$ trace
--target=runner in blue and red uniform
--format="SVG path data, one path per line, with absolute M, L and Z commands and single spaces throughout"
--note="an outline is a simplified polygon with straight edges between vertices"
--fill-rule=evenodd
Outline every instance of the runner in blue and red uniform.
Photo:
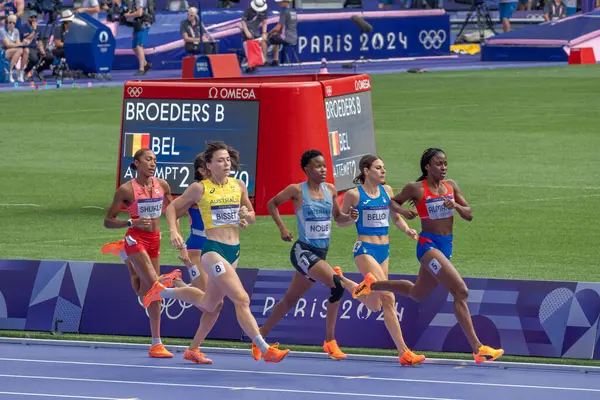
M 472 210 L 463 196 L 457 184 L 452 180 L 445 180 L 448 164 L 445 152 L 438 148 L 429 148 L 423 153 L 420 164 L 422 175 L 416 182 L 407 184 L 400 193 L 392 198 L 392 208 L 406 217 L 406 210 L 402 210 L 401 204 L 408 202 L 416 204 L 417 213 L 412 211 L 409 219 L 419 216 L 421 221 L 422 229 L 418 239 L 416 253 L 420 266 L 418 277 L 414 286 L 407 280 L 377 281 L 373 274 L 367 274 L 364 281 L 356 287 L 353 294 L 355 298 L 376 291 L 387 291 L 407 295 L 416 301 L 421 301 L 427 297 L 440 282 L 454 297 L 454 313 L 473 350 L 473 356 L 477 364 L 487 361 L 492 361 L 503 355 L 504 350 L 491 348 L 482 344 L 476 335 L 467 303 L 468 289 L 460 274 L 451 262 L 453 242 L 453 227 L 455 210 L 464 220 L 472 221 Z

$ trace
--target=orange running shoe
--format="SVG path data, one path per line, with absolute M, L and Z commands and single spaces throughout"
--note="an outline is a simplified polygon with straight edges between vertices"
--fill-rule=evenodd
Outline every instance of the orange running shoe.
M 180 270 L 179 269 L 175 269 L 169 273 L 165 274 L 159 276 L 158 281 L 159 282 L 165 287 L 173 287 L 173 280 L 177 279 L 181 280 L 182 278 L 182 274 Z
M 332 340 L 328 342 L 324 340 L 323 348 L 324 350 L 332 359 L 337 360 L 345 359 L 347 357 L 345 353 L 342 352 L 337 343 L 336 340 Z
M 101 251 L 103 254 L 107 254 L 111 253 L 117 257 L 120 258 L 119 251 L 124 251 L 124 239 L 114 242 L 108 243 L 103 246 L 102 245 Z
M 282 350 L 278 349 L 279 343 L 275 343 L 269 347 L 267 351 L 264 355 L 264 359 L 266 362 L 270 362 L 277 363 L 279 362 L 288 355 L 290 351 L 289 349 Z
M 333 269 L 336 274 L 341 278 L 345 277 L 343 275 L 343 273 L 341 267 L 337 266 L 336 265 Z
M 200 364 L 212 364 L 213 362 L 211 359 L 207 358 L 205 354 L 201 352 L 200 352 L 198 348 L 197 348 L 193 350 L 187 349 L 184 353 L 184 359 Z
M 255 360 L 257 361 L 261 359 L 262 357 L 262 353 L 260 349 L 256 346 L 254 342 L 252 342 L 252 355 L 254 359 Z
M 144 297 L 143 302 L 143 304 L 144 308 L 148 308 L 151 303 L 155 301 L 159 301 L 162 300 L 160 293 L 162 290 L 166 289 L 164 285 L 163 285 L 158 281 L 156 281 L 151 288 Z
M 155 345 L 150 348 L 149 353 L 150 357 L 157 358 L 172 358 L 173 354 L 168 351 L 161 342 L 160 344 Z
M 399 358 L 401 365 L 405 365 L 412 366 L 417 365 L 424 361 L 427 358 L 423 355 L 418 355 L 414 353 L 410 350 L 406 350 Z
M 360 296 L 365 295 L 367 295 L 371 293 L 371 284 L 377 281 L 373 274 L 372 273 L 368 273 L 365 275 L 365 279 L 361 283 L 357 285 L 352 294 L 353 298 L 356 299 Z
M 504 354 L 504 349 L 494 349 L 488 346 L 482 345 L 479 349 L 477 354 L 473 353 L 474 361 L 475 359 L 476 364 L 480 364 L 486 361 L 493 361 L 500 357 Z

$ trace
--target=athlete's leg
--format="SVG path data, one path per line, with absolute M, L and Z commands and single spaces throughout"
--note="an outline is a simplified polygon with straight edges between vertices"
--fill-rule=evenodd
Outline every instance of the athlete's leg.
M 239 259 L 235 261 L 232 265 L 223 257 L 218 253 L 214 251 L 203 253 L 201 259 L 203 267 L 209 276 L 212 285 L 216 285 L 232 302 L 235 308 L 237 320 L 244 333 L 254 341 L 264 355 L 266 361 L 277 362 L 281 361 L 289 352 L 289 350 L 279 350 L 277 346 L 268 346 L 259 331 L 258 325 L 250 310 L 250 299 L 248 294 L 244 288 L 235 270 Z
M 360 273 L 365 276 L 370 273 L 375 277 L 383 275 L 380 264 L 378 264 L 374 257 L 368 254 L 362 254 L 355 257 L 355 263 Z M 368 309 L 376 312 L 381 310 L 382 306 L 381 297 L 381 293 L 372 293 L 359 297 Z
M 208 276 L 204 270 L 200 269 L 197 277 L 191 281 L 193 286 L 205 292 L 207 297 L 206 302 L 211 304 L 217 302 L 217 306 L 215 310 L 211 312 L 203 312 L 198 329 L 189 347 L 191 349 L 197 349 L 203 342 L 216 323 L 223 305 L 224 294 L 217 288 L 208 292 L 207 290 Z M 201 251 L 197 250 L 189 250 L 188 252 L 190 259 L 194 265 L 201 265 Z
M 339 302 L 343 295 L 343 291 L 348 291 L 351 295 L 357 284 L 354 282 L 346 278 L 342 278 L 325 260 L 320 260 L 308 269 L 307 275 L 313 279 L 322 283 L 331 289 L 330 302 Z M 366 305 L 364 298 L 357 299 Z
M 130 275 L 131 284 L 134 291 L 138 296 L 142 296 L 146 293 L 141 293 L 141 280 L 138 274 L 137 273 L 135 268 L 131 261 L 127 259 L 124 260 L 128 268 Z
M 440 283 L 447 289 L 454 299 L 454 313 L 474 352 L 477 352 L 482 345 L 475 332 L 467 303 L 468 291 L 466 284 L 456 269 L 443 253 L 436 249 L 429 249 L 421 259 L 421 269 L 432 275 Z

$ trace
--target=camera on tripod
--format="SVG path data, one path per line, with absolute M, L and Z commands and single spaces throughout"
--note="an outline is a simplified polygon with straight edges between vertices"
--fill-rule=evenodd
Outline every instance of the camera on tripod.
M 27 8 L 30 10 L 35 10 L 38 14 L 43 15 L 45 14 L 49 16 L 49 22 L 52 23 L 56 18 L 63 1 L 64 0 L 35 0 L 27 4 Z
M 128 7 L 124 4 L 119 5 L 111 3 L 107 12 L 107 22 L 117 22 L 121 25 L 130 25 L 125 16 L 129 11 Z

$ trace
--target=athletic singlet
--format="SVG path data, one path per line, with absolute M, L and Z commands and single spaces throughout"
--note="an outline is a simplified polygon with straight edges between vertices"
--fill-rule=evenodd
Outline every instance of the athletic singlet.
M 131 180 L 134 194 L 134 200 L 128 207 L 128 211 L 131 219 L 138 218 L 148 218 L 153 219 L 158 218 L 162 215 L 164 196 L 164 191 L 157 178 L 152 177 L 152 187 L 150 193 L 134 179 Z
M 389 227 L 389 210 L 390 198 L 382 185 L 378 185 L 380 195 L 376 198 L 371 198 L 364 190 L 362 186 L 358 186 L 359 198 L 359 202 L 356 208 L 359 215 L 356 225 L 358 235 L 375 236 L 379 236 L 388 235 Z
M 447 182 L 443 180 L 441 182 L 447 189 L 447 193 L 443 196 L 434 195 L 430 191 L 426 180 L 423 180 L 422 183 L 424 190 L 423 196 L 416 207 L 421 220 L 428 219 L 435 220 L 449 218 L 454 218 L 454 209 L 449 209 L 445 207 L 443 197 L 454 200 L 454 195 L 452 187 Z
M 193 207 L 188 209 L 188 213 L 190 218 L 190 234 L 198 236 L 205 236 L 205 232 L 204 223 L 199 209 Z
M 204 194 L 198 205 L 200 212 L 202 221 L 206 230 L 214 228 L 221 228 L 225 227 L 238 226 L 240 220 L 238 212 L 240 208 L 241 192 L 238 182 L 235 178 L 228 177 L 225 185 L 216 185 L 209 179 L 202 180 L 204 187 Z
M 324 193 L 324 200 L 313 200 L 310 194 L 306 181 L 301 184 L 302 192 L 302 208 L 296 211 L 297 221 L 297 227 L 299 234 L 299 241 L 311 246 L 321 249 L 327 249 L 329 245 L 331 234 L 331 222 L 333 202 L 332 196 L 325 183 L 321 183 L 320 186 Z

